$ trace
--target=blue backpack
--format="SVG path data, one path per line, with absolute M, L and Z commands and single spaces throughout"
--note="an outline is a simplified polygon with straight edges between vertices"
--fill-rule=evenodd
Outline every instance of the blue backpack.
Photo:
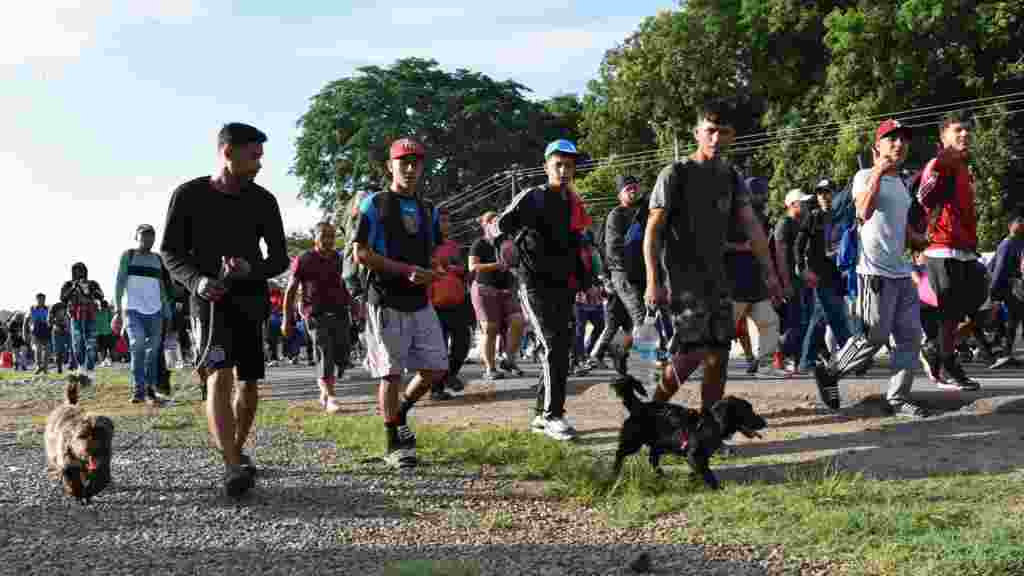
M 644 285 L 646 281 L 646 274 L 643 250 L 643 244 L 646 227 L 646 222 L 649 210 L 648 203 L 642 199 L 626 232 L 624 242 L 624 261 L 627 278 L 632 285 Z

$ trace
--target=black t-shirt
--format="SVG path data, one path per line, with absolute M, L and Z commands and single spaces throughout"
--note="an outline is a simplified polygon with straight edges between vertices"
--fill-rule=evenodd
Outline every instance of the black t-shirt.
M 483 285 L 504 290 L 511 288 L 511 271 L 494 271 L 492 272 L 476 272 L 476 281 Z M 470 249 L 469 256 L 479 258 L 481 264 L 488 264 L 497 262 L 497 254 L 496 250 L 491 242 L 484 238 L 479 238 L 472 245 Z
M 779 274 L 787 274 L 791 281 L 796 281 L 797 247 L 797 238 L 800 228 L 799 222 L 795 219 L 787 215 L 778 222 L 774 231 L 774 235 L 776 246 L 785 245 L 785 249 L 787 270 L 780 270 Z
M 251 265 L 251 272 L 247 278 L 232 280 L 228 296 L 266 296 L 267 280 L 285 272 L 289 263 L 282 219 L 276 198 L 268 191 L 255 183 L 249 183 L 236 195 L 225 194 L 213 187 L 210 177 L 200 177 L 180 185 L 172 194 L 166 218 L 160 250 L 170 275 L 194 294 L 201 278 L 205 276 L 215 278 L 219 276 L 223 257 L 242 257 Z M 260 241 L 266 244 L 267 258 L 263 257 Z

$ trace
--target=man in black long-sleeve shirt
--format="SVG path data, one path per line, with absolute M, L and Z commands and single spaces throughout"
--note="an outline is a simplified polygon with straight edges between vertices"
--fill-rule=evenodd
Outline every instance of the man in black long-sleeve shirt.
M 260 168 L 266 134 L 251 126 L 238 123 L 225 124 L 218 135 L 218 150 L 221 166 L 216 176 L 196 178 L 179 186 L 172 194 L 160 249 L 171 276 L 191 292 L 191 305 L 201 357 L 197 355 L 197 368 L 206 385 L 208 427 L 222 453 L 226 468 L 224 482 L 227 493 L 236 498 L 252 487 L 255 470 L 249 457 L 240 453 L 253 423 L 258 401 L 257 382 L 265 376 L 261 326 L 269 311 L 268 279 L 282 273 L 288 266 L 286 243 L 278 202 L 269 191 L 252 182 Z M 241 384 L 232 401 L 236 369 Z M 262 257 L 260 240 L 266 244 L 267 258 Z

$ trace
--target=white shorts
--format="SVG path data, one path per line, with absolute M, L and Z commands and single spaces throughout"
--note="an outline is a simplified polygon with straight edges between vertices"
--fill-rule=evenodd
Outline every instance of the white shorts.
M 435 310 L 429 305 L 414 312 L 404 312 L 368 304 L 365 333 L 367 337 L 367 358 L 371 375 L 376 378 L 401 375 L 405 370 L 412 371 L 426 370 L 443 371 L 448 369 L 447 347 L 442 334 L 441 325 Z

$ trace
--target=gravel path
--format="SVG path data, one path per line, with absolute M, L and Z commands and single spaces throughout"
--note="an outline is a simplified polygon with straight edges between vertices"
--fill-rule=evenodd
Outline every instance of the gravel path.
M 219 482 L 222 469 L 201 432 L 148 430 L 127 454 L 116 449 L 135 440 L 146 422 L 143 418 L 118 418 L 115 438 L 114 483 L 88 507 L 69 500 L 45 477 L 41 435 L 36 434 L 4 446 L 0 472 L 0 574 L 195 574 L 218 573 L 267 574 L 382 574 L 388 563 L 403 559 L 470 560 L 478 562 L 483 574 L 632 574 L 626 565 L 642 551 L 649 555 L 656 573 L 747 576 L 775 573 L 771 561 L 756 561 L 757 551 L 713 549 L 673 543 L 673 528 L 686 519 L 668 516 L 642 529 L 607 528 L 596 513 L 512 487 L 503 479 L 424 467 L 415 475 L 399 475 L 374 464 L 359 465 L 356 473 L 333 472 L 329 462 L 337 455 L 331 443 L 309 441 L 281 429 L 257 433 L 254 455 L 264 469 L 256 489 L 240 504 L 223 497 Z

